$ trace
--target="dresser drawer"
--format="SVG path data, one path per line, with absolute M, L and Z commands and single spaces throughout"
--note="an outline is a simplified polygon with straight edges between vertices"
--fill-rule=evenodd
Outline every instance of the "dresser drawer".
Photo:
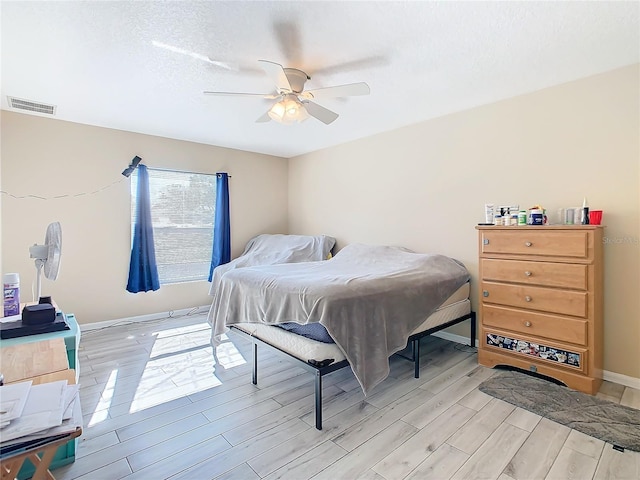
M 548 314 L 526 311 L 490 305 L 485 305 L 482 311 L 482 325 L 538 337 L 544 337 L 574 344 L 587 345 L 587 321 L 556 316 Z
M 513 260 L 481 259 L 482 275 L 483 280 L 488 280 L 519 283 L 543 286 L 587 290 L 588 286 L 587 278 L 588 266 L 579 264 L 522 261 Z
M 581 348 L 571 347 L 558 344 L 552 342 L 540 341 L 534 338 L 505 332 L 486 330 L 481 341 L 484 347 L 495 351 L 514 355 L 555 366 L 585 373 L 587 369 L 587 356 L 588 350 Z
M 485 230 L 481 231 L 481 254 L 505 254 L 532 255 L 579 258 L 587 258 L 589 231 L 551 231 L 545 230 L 535 231 L 535 228 L 523 230 L 517 230 L 518 227 L 512 227 L 515 231 L 507 231 L 501 230 L 497 231 Z
M 527 309 L 569 315 L 586 318 L 588 309 L 587 302 L 587 292 L 583 292 L 522 285 L 513 285 L 501 283 L 483 281 L 481 289 L 483 305 L 488 303 Z

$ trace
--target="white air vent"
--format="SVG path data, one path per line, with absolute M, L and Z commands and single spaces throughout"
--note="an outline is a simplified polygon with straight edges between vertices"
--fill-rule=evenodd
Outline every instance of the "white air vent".
M 51 115 L 55 115 L 56 106 L 13 97 L 8 96 L 7 98 L 10 106 L 12 108 L 23 110 Z

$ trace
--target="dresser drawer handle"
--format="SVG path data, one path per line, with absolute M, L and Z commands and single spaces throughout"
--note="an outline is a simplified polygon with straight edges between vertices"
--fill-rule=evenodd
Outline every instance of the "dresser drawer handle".
M 483 293 L 483 297 L 487 297 L 489 296 L 489 292 L 486 290 L 484 290 Z
M 527 302 L 531 302 L 532 300 L 532 298 L 531 297 L 527 295 L 526 297 L 525 295 L 525 299 Z
M 528 277 L 532 275 L 533 274 L 529 271 L 525 271 L 524 273 L 526 277 L 527 276 Z
M 531 325 L 532 325 L 530 321 L 525 321 L 524 324 L 526 327 L 531 327 Z
M 525 246 L 527 247 L 531 247 L 532 245 L 532 243 L 528 241 L 526 243 L 525 241 Z

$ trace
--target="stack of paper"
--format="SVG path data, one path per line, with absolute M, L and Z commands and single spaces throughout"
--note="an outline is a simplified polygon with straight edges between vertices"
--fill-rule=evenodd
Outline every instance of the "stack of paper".
M 3 450 L 9 446 L 33 440 L 71 432 L 82 425 L 82 417 L 78 395 L 78 385 L 68 385 L 66 380 L 34 385 L 30 381 L 13 384 L 0 387 L 1 413 L 0 441 Z
M 11 420 L 18 418 L 22 414 L 32 382 L 29 381 L 18 383 L 1 387 L 0 406 L 0 428 L 7 426 Z

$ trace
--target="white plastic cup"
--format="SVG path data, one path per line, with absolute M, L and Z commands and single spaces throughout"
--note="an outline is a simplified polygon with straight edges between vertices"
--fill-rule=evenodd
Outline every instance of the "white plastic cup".
M 572 208 L 567 208 L 565 211 L 564 224 L 569 225 L 573 225 L 575 222 L 575 210 Z

